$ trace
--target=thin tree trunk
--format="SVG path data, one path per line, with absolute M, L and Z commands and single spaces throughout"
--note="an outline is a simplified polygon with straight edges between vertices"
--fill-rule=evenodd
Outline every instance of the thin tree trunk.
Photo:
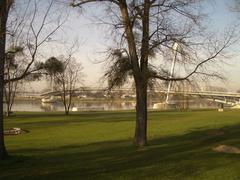
M 4 89 L 4 95 L 3 96 L 5 97 L 6 111 L 6 115 L 8 118 L 9 114 L 9 106 L 10 102 L 9 101 L 9 90 L 6 88 L 8 88 L 7 84 L 4 84 L 3 91 Z
M 147 141 L 147 84 L 143 82 L 137 82 L 136 85 L 136 120 L 135 137 L 135 141 L 136 145 L 141 146 L 142 146 L 146 145 Z
M 4 83 L 2 82 L 4 82 L 3 75 L 0 75 L 0 88 L 1 86 L 0 91 L 0 160 L 5 159 L 9 156 L 8 155 L 5 147 L 4 139 L 4 135 L 3 118 L 3 87 Z M 0 68 L 0 73 L 3 74 L 2 68 L 3 69 L 4 69 L 2 65 L 2 61 L 1 59 Z
M 70 82 L 69 87 L 70 87 L 69 92 L 69 99 L 67 109 L 69 115 L 70 108 L 72 103 L 72 97 L 74 92 L 73 89 L 72 91 L 74 82 L 72 81 L 75 81 L 71 78 L 70 77 L 70 81 L 69 84 Z
M 10 111 L 10 114 L 14 113 L 12 111 L 13 104 L 15 100 L 17 88 L 18 88 L 18 81 L 14 82 L 12 82 L 13 84 L 12 83 L 13 88 L 12 86 L 11 100 L 10 103 L 10 109 L 9 107 Z
M 72 101 L 72 93 L 70 89 L 69 94 L 69 99 L 67 109 L 67 114 L 69 114 L 70 108 Z
M 7 106 L 7 117 L 11 116 L 10 115 L 10 110 L 11 96 L 11 89 L 12 91 L 11 86 L 11 82 L 7 83 L 9 84 L 5 84 L 5 86 L 8 86 L 7 91 L 6 90 L 7 94 L 5 94 L 7 97 L 7 102 L 6 100 Z M 7 77 L 8 75 L 8 81 L 10 79 L 9 76 L 9 71 L 8 73 Z
M 62 81 L 63 95 L 63 102 L 64 106 L 65 114 L 68 115 L 67 106 L 67 101 L 66 94 L 67 96 L 66 92 L 67 94 L 66 90 L 66 86 L 64 77 L 62 77 Z

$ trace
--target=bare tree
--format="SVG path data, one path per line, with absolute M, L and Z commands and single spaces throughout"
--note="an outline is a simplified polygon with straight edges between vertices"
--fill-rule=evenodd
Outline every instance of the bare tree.
M 62 71 L 56 74 L 54 78 L 55 84 L 56 84 L 58 88 L 58 92 L 59 90 L 61 94 L 61 99 L 64 106 L 66 116 L 67 115 L 68 115 L 70 110 L 71 104 L 72 106 L 72 101 L 74 94 L 76 90 L 77 85 L 81 83 L 82 81 L 82 70 L 83 68 L 81 64 L 77 62 L 74 58 L 70 56 L 67 58 L 61 57 L 60 58 L 64 66 L 63 71 Z
M 39 73 L 38 71 L 44 67 L 40 66 L 34 66 L 34 64 L 38 58 L 40 48 L 47 42 L 51 39 L 51 38 L 60 28 L 66 20 L 66 15 L 64 18 L 62 13 L 59 11 L 57 14 L 53 7 L 55 1 L 53 0 L 43 3 L 44 7 L 40 10 L 39 9 L 41 6 L 40 1 L 36 0 L 32 1 L 28 0 L 24 5 L 26 5 L 22 14 L 21 18 L 17 18 L 12 20 L 10 15 L 9 17 L 9 13 L 13 11 L 14 0 L 2 0 L 0 3 L 0 19 L 1 23 L 0 30 L 0 59 L 1 57 L 0 66 L 0 85 L 1 89 L 0 94 L 0 152 L 0 159 L 4 159 L 7 155 L 6 149 L 4 143 L 3 120 L 3 88 L 5 84 L 11 82 L 20 80 L 34 73 Z M 6 41 L 8 36 L 14 38 L 16 42 L 20 43 L 22 48 L 23 46 L 26 54 L 25 58 L 23 62 L 20 63 L 23 65 L 22 72 L 17 76 L 13 77 L 4 79 L 5 55 L 5 50 L 7 46 Z M 9 27 L 7 21 L 9 18 Z M 15 2 L 16 6 L 20 5 Z M 33 8 L 28 11 L 31 6 Z
M 4 91 L 5 96 L 6 108 L 6 116 L 9 117 L 11 115 L 12 111 L 12 107 L 14 103 L 16 95 L 17 89 L 19 89 L 19 84 L 22 82 L 18 81 L 15 81 L 17 82 L 9 82 L 6 86 L 5 84 Z
M 54 0 L 50 0 L 45 4 L 40 4 L 39 0 L 32 1 L 28 0 L 25 5 L 26 7 L 21 19 L 19 21 L 17 18 L 17 23 L 12 30 L 8 32 L 9 36 L 13 36 L 13 40 L 15 38 L 15 45 L 21 44 L 24 48 L 26 57 L 25 58 L 25 62 L 22 62 L 26 65 L 23 67 L 24 71 L 17 77 L 13 78 L 9 80 L 5 80 L 5 84 L 9 81 L 16 81 L 24 78 L 29 75 L 34 73 L 38 73 L 42 66 L 34 66 L 34 62 L 35 63 L 39 57 L 39 52 L 42 46 L 51 41 L 52 36 L 60 29 L 67 19 L 67 13 L 64 17 L 61 12 L 56 13 L 56 10 L 54 6 Z M 29 10 L 29 7 L 33 8 Z M 39 9 L 43 7 L 45 9 Z
M 196 74 L 215 76 L 219 74 L 214 74 L 204 71 L 203 65 L 207 64 L 218 57 L 232 44 L 233 35 L 231 31 L 221 42 L 217 39 L 214 39 L 212 34 L 207 37 L 203 34 L 204 30 L 201 25 L 201 21 L 205 16 L 201 12 L 201 0 L 193 1 L 185 0 L 181 1 L 173 0 L 146 0 L 142 1 L 110 0 L 74 0 L 70 6 L 82 8 L 85 4 L 95 3 L 107 7 L 108 18 L 104 23 L 113 26 L 116 34 L 120 37 L 117 41 L 118 47 L 110 50 L 110 54 L 111 64 L 110 69 L 106 74 L 110 81 L 110 86 L 118 85 L 122 85 L 129 75 L 133 77 L 136 89 L 136 118 L 135 141 L 138 146 L 144 146 L 147 142 L 147 90 L 149 82 L 155 79 L 166 81 L 180 81 L 187 80 Z M 184 59 L 186 69 L 184 74 L 181 70 L 178 74 L 170 76 L 169 71 L 162 65 L 156 66 L 152 61 L 161 55 L 163 61 L 167 61 L 165 54 L 167 51 L 172 50 L 172 43 L 177 42 L 183 49 L 178 51 Z
M 10 79 L 18 76 L 21 72 L 21 68 L 18 64 L 18 57 L 22 55 L 23 51 L 23 49 L 22 47 L 18 47 L 12 46 L 6 53 L 5 65 L 4 74 L 5 77 L 3 78 L 6 80 L 10 80 Z M 12 107 L 15 99 L 16 92 L 18 88 L 22 81 L 20 80 L 18 81 L 9 81 L 9 82 L 5 84 L 4 89 L 5 100 L 7 108 L 6 107 L 7 116 L 10 116 Z

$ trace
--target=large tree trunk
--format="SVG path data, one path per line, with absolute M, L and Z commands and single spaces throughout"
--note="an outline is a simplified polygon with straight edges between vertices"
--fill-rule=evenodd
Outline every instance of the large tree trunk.
M 6 27 L 8 15 L 9 10 L 13 2 L 12 0 L 1 0 L 0 3 L 0 160 L 5 159 L 9 156 L 8 155 L 5 147 L 4 138 L 3 118 L 3 100 L 4 82 L 4 73 L 5 55 L 6 36 Z
M 7 3 L 12 3 L 10 2 L 12 1 L 2 0 L 0 2 L 0 160 L 7 158 L 8 156 L 5 146 L 4 140 L 4 136 L 3 117 L 3 100 L 4 82 L 4 72 L 5 54 L 6 35 L 6 26 L 8 14 L 8 11 L 10 7 L 10 4 L 9 5 L 8 7 Z
M 123 0 L 124 1 L 119 1 L 119 5 L 124 25 L 126 35 L 126 39 L 128 44 L 130 58 L 135 81 L 136 91 L 136 122 L 135 137 L 135 141 L 136 145 L 141 146 L 146 145 L 147 141 L 147 79 L 148 79 L 147 75 L 148 71 L 149 37 L 149 15 L 150 1 L 146 1 L 144 4 L 144 17 L 142 21 L 143 29 L 141 53 L 140 63 L 139 65 L 139 60 L 137 50 L 136 42 L 135 40 L 133 24 L 129 15 L 127 1 Z
M 135 137 L 135 141 L 136 145 L 141 146 L 142 146 L 146 145 L 147 141 L 147 83 L 146 83 L 143 81 L 139 81 L 137 82 L 136 83 L 136 120 Z

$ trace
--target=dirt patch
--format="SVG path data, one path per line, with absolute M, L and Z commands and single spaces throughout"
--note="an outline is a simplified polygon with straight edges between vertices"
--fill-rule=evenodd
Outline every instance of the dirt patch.
M 4 135 L 18 135 L 28 133 L 29 131 L 21 129 L 22 128 L 12 128 L 4 131 Z
M 240 149 L 236 147 L 232 146 L 224 145 L 220 145 L 215 147 L 214 146 L 213 151 L 218 152 L 226 153 L 235 154 L 240 154 Z

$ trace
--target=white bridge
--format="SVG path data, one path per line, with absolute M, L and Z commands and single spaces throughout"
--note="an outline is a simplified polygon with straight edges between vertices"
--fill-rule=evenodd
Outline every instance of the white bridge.
M 207 91 L 155 91 L 156 93 L 171 94 L 178 94 L 184 96 L 195 96 L 206 99 L 210 101 L 214 101 L 219 103 L 222 104 L 233 106 L 238 105 L 240 105 L 240 93 L 225 92 Z M 78 88 L 80 89 L 76 89 L 75 92 L 87 92 L 91 91 L 93 92 L 106 91 L 106 89 L 96 88 Z M 57 91 L 53 92 L 47 92 L 40 95 L 42 96 L 56 96 L 62 94 L 62 92 L 60 91 Z M 120 89 L 118 90 L 114 90 L 115 92 L 118 91 L 125 91 L 126 93 L 131 91 L 132 93 L 133 89 Z
M 201 98 L 204 98 L 210 101 L 214 101 L 219 103 L 223 105 L 224 104 L 232 106 L 240 106 L 240 93 L 223 92 L 209 91 L 174 91 L 168 91 L 170 92 L 164 91 L 156 91 L 160 93 L 171 94 L 179 94 L 185 96 L 197 96 Z

